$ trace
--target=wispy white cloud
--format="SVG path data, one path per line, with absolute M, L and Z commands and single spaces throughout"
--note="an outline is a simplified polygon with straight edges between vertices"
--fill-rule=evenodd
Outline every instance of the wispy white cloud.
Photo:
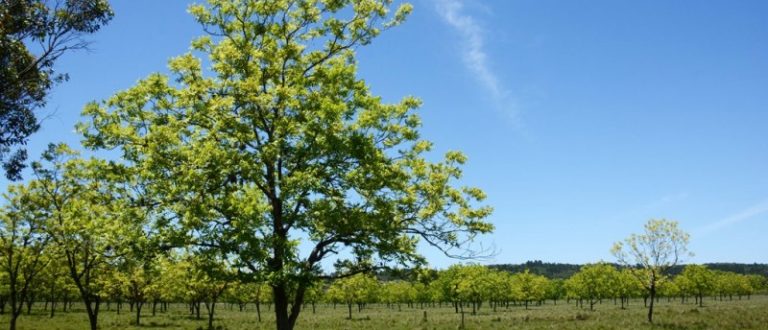
M 643 208 L 643 210 L 654 210 L 667 205 L 683 201 L 689 197 L 689 194 L 686 192 L 678 192 L 680 193 L 671 194 L 663 196 L 657 200 L 647 204 Z
M 764 214 L 768 213 L 768 199 L 765 200 L 732 215 L 706 225 L 700 228 L 696 232 L 697 236 L 705 236 L 713 233 L 717 231 L 737 224 Z
M 476 18 L 465 12 L 464 3 L 460 0 L 434 0 L 437 12 L 447 24 L 459 32 L 462 38 L 462 47 L 463 59 L 468 69 L 475 75 L 477 79 L 488 92 L 501 110 L 505 112 L 512 120 L 517 121 L 519 114 L 518 107 L 511 94 L 491 68 L 489 57 L 485 47 L 484 32 Z

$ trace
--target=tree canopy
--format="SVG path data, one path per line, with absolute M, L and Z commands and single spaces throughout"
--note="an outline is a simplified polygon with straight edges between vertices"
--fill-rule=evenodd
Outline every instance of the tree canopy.
M 486 196 L 479 188 L 455 186 L 466 158 L 461 152 L 449 151 L 441 162 L 426 160 L 433 144 L 419 137 L 420 118 L 413 112 L 421 102 L 410 96 L 395 104 L 386 104 L 357 76 L 354 48 L 370 43 L 383 30 L 400 24 L 412 9 L 407 3 L 390 12 L 391 0 L 339 1 L 238 1 L 210 0 L 207 5 L 191 6 L 190 11 L 209 34 L 192 41 L 193 51 L 170 60 L 173 79 L 156 73 L 102 103 L 89 104 L 83 113 L 92 120 L 79 126 L 88 147 L 120 150 L 125 163 L 139 173 L 148 193 L 166 209 L 169 221 L 198 251 L 217 249 L 233 255 L 244 272 L 269 281 L 273 289 L 278 328 L 288 329 L 294 326 L 307 288 L 320 276 L 319 262 L 344 250 L 349 257 L 336 262 L 341 277 L 391 264 L 414 265 L 424 261 L 415 248 L 421 240 L 453 256 L 471 256 L 477 252 L 465 248 L 475 235 L 490 232 L 494 227 L 483 220 L 492 210 L 479 204 Z M 314 245 L 304 256 L 297 248 L 300 237 Z
M 665 279 L 666 274 L 672 267 L 681 263 L 686 257 L 690 256 L 687 247 L 690 235 L 680 229 L 677 222 L 663 219 L 651 219 L 644 226 L 644 233 L 631 235 L 622 242 L 616 242 L 611 251 L 621 265 L 628 267 L 636 267 L 632 273 L 647 291 L 650 297 L 648 316 L 648 321 L 652 323 L 654 301 L 659 283 Z
M 39 129 L 39 123 L 34 111 L 45 104 L 47 94 L 54 84 L 67 79 L 67 74 L 57 73 L 54 69 L 55 62 L 63 54 L 71 50 L 86 48 L 88 43 L 81 38 L 98 30 L 112 18 L 113 14 L 108 3 L 104 0 L 0 0 L 0 161 L 9 180 L 19 179 L 27 154 L 24 148 L 29 136 Z

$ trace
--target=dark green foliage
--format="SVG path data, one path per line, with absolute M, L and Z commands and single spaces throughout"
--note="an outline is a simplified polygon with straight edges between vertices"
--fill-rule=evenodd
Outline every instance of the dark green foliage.
M 557 263 L 553 263 L 543 262 L 539 260 L 534 261 L 528 261 L 523 264 L 507 264 L 489 265 L 490 268 L 502 270 L 513 273 L 524 272 L 527 268 L 532 274 L 542 275 L 552 279 L 565 279 L 570 277 L 577 272 L 582 266 L 577 264 Z
M 67 79 L 67 75 L 54 72 L 54 64 L 58 57 L 70 50 L 85 48 L 88 44 L 81 39 L 83 35 L 95 32 L 112 18 L 113 14 L 107 2 L 102 0 L 0 0 L 0 161 L 8 179 L 13 180 L 19 179 L 27 157 L 24 147 L 30 135 L 40 129 L 34 110 L 45 105 L 46 96 L 53 85 Z M 29 49 L 33 45 L 39 45 L 39 49 Z

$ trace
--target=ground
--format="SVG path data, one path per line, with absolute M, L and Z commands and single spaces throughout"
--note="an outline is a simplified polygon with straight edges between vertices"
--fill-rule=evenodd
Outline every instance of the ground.
M 704 307 L 698 307 L 691 303 L 682 304 L 677 301 L 669 302 L 663 297 L 657 306 L 654 326 L 645 321 L 647 311 L 643 306 L 642 300 L 632 301 L 628 309 L 624 310 L 609 300 L 595 306 L 595 312 L 558 301 L 556 306 L 550 301 L 541 306 L 532 306 L 528 311 L 521 307 L 500 308 L 495 313 L 485 304 L 475 316 L 465 312 L 465 329 L 765 329 L 768 324 L 768 296 L 754 296 L 750 299 L 717 301 L 706 299 Z M 315 315 L 309 306 L 303 311 L 296 329 L 385 329 L 389 330 L 406 329 L 459 329 L 462 317 L 449 306 L 422 309 L 401 306 L 401 310 L 380 305 L 372 305 L 360 312 L 353 308 L 353 320 L 347 320 L 347 306 L 318 305 Z M 206 329 L 207 319 L 197 320 L 189 316 L 185 305 L 172 305 L 168 313 L 151 316 L 149 312 L 142 316 L 142 326 L 131 325 L 135 315 L 127 312 L 127 308 L 118 316 L 114 310 L 103 310 L 99 318 L 100 329 Z M 52 320 L 43 309 L 43 304 L 37 304 L 30 315 L 22 315 L 19 320 L 19 329 L 27 330 L 40 329 L 79 330 L 88 328 L 88 320 L 84 311 L 76 309 L 71 312 L 58 312 Z M 274 317 L 265 306 L 262 311 L 262 323 L 257 322 L 255 311 L 251 304 L 245 312 L 239 312 L 236 306 L 219 304 L 214 326 L 219 329 L 238 330 L 243 329 L 274 329 Z M 0 329 L 7 327 L 8 315 L 0 315 Z M 427 318 L 424 322 L 424 310 Z

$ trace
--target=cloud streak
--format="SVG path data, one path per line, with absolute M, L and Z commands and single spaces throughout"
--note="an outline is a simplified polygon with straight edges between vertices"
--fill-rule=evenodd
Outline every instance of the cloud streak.
M 713 222 L 700 228 L 696 233 L 700 236 L 706 236 L 724 228 L 732 226 L 752 218 L 768 213 L 768 199 L 765 200 L 739 212 L 718 221 Z
M 462 39 L 462 51 L 463 59 L 468 70 L 474 73 L 479 82 L 488 92 L 501 109 L 514 120 L 517 120 L 518 112 L 509 92 L 491 68 L 488 54 L 485 49 L 485 43 L 483 30 L 478 22 L 475 18 L 464 11 L 464 6 L 462 0 L 435 0 L 436 8 L 438 13 L 446 23 L 460 33 Z

